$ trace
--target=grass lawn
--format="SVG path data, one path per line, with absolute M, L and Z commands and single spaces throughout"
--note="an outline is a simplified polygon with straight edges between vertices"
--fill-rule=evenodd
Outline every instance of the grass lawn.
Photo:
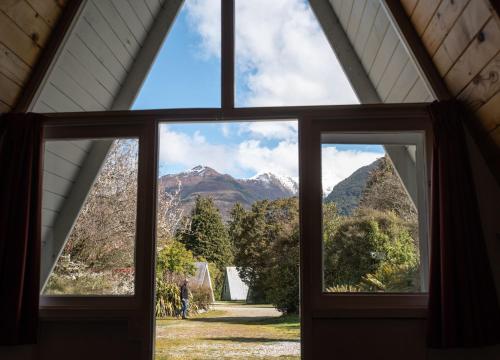
M 156 325 L 156 359 L 183 359 L 187 360 L 204 359 L 300 359 L 300 323 L 297 315 L 282 316 L 272 306 L 262 305 L 249 305 L 242 303 L 217 303 L 212 310 L 206 313 L 194 316 L 187 320 L 173 319 L 158 319 Z

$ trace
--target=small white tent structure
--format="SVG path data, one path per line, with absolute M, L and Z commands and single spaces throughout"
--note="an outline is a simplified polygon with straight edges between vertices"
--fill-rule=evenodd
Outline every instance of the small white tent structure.
M 189 280 L 191 287 L 204 287 L 210 289 L 210 300 L 212 303 L 215 301 L 212 284 L 208 264 L 207 262 L 195 262 L 194 264 L 196 268 L 196 272 L 193 276 L 189 277 Z
M 242 280 L 238 272 L 236 267 L 232 266 L 230 267 L 226 267 L 225 274 L 225 278 L 222 297 L 223 300 L 246 300 L 248 292 L 248 287 Z

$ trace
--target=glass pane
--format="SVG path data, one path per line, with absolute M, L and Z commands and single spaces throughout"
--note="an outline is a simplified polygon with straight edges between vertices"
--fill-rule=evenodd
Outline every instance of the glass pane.
M 156 58 L 140 92 L 134 104 L 133 109 L 189 108 L 220 107 L 221 79 L 220 39 L 221 17 L 220 0 L 188 0 L 183 5 L 165 41 Z
M 323 218 L 323 289 L 327 292 L 419 292 L 425 289 L 421 258 L 426 253 L 420 243 L 419 232 L 417 173 L 420 165 L 416 160 L 416 144 L 365 143 L 361 144 L 330 142 L 332 136 L 326 136 L 321 148 L 322 160 Z M 376 142 L 377 136 L 373 136 Z
M 137 209 L 138 139 L 98 140 L 82 140 L 46 141 L 45 148 L 43 189 L 41 282 L 43 295 L 134 295 L 136 219 Z
M 236 93 L 235 100 L 238 107 L 309 105 L 348 104 L 355 104 L 359 102 L 331 47 L 307 1 L 295 0 L 268 1 L 263 0 L 235 0 L 235 27 Z

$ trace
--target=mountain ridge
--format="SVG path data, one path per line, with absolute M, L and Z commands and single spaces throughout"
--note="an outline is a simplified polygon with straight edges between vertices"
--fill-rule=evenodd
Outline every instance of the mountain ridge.
M 336 184 L 328 195 L 324 199 L 324 203 L 334 202 L 340 215 L 350 215 L 353 211 L 358 206 L 371 173 L 381 165 L 383 158 L 380 158 L 365 166 L 359 168 L 348 177 Z
M 174 174 L 167 174 L 160 177 L 158 182 L 160 191 L 164 191 L 172 193 L 180 189 L 180 200 L 181 206 L 185 214 L 188 215 L 195 203 L 196 196 L 209 196 L 213 199 L 215 204 L 219 209 L 224 220 L 228 221 L 230 212 L 235 203 L 238 202 L 245 208 L 250 208 L 253 203 L 260 200 L 273 200 L 281 198 L 285 198 L 297 195 L 298 187 L 297 183 L 291 178 L 270 173 L 259 174 L 249 179 L 239 179 L 235 178 L 230 175 L 220 173 L 208 166 L 198 165 L 189 170 Z

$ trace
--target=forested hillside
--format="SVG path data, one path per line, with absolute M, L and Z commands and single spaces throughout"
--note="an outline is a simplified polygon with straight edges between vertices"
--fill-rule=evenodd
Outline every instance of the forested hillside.
M 330 203 L 332 202 L 336 204 L 337 210 L 341 215 L 350 215 L 358 206 L 364 191 L 371 172 L 379 166 L 383 159 L 379 159 L 374 162 L 358 169 L 351 175 L 334 186 L 334 187 L 324 200 L 325 203 Z

